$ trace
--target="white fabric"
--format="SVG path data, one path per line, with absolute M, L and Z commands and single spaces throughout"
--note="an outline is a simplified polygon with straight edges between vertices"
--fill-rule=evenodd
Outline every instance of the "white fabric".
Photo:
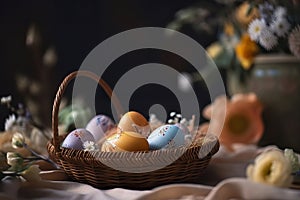
M 280 188 L 254 183 L 244 178 L 231 178 L 220 182 L 219 184 L 214 187 L 192 184 L 183 184 L 169 185 L 146 191 L 135 191 L 118 188 L 109 190 L 100 190 L 85 184 L 65 181 L 43 181 L 37 184 L 30 184 L 8 180 L 1 184 L 0 200 L 12 200 L 16 199 L 25 200 L 33 200 L 37 199 L 44 200 L 58 199 L 75 200 L 145 200 L 159 199 L 161 200 L 172 199 L 179 199 L 192 200 L 196 199 L 213 200 L 238 199 L 247 199 L 251 200 L 258 199 L 271 199 L 300 200 L 300 190 Z
M 143 200 L 158 199 L 162 200 L 167 199 L 182 199 L 189 200 L 200 199 L 208 200 L 239 199 L 293 199 L 297 200 L 300 199 L 300 190 L 287 188 L 281 188 L 255 183 L 250 181 L 245 178 L 245 167 L 261 152 L 275 147 L 271 146 L 264 148 L 258 148 L 254 146 L 249 146 L 237 145 L 234 152 L 228 152 L 223 148 L 214 156 L 206 170 L 201 177 L 201 184 L 180 184 L 168 185 L 156 188 L 152 190 L 140 191 L 130 190 L 118 188 L 107 190 L 100 190 L 85 184 L 68 181 L 54 181 L 46 180 L 36 183 L 30 183 L 8 178 L 0 183 L 0 200 L 10 200 L 19 199 L 23 200 L 36 199 L 48 200 L 52 199 L 91 200 Z M 56 176 L 52 176 L 57 180 L 63 180 Z

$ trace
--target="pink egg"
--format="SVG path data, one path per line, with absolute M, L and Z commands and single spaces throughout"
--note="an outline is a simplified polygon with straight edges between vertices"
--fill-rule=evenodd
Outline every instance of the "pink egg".
M 70 133 L 68 135 L 63 142 L 61 146 L 65 148 L 70 148 L 80 150 L 84 150 L 83 143 L 87 141 L 91 141 L 95 142 L 95 140 L 93 136 L 90 132 L 85 129 L 81 129 L 76 129 L 74 130 Z
M 87 130 L 92 134 L 95 139 L 95 141 L 97 141 L 104 137 L 105 137 L 105 132 L 106 132 L 114 127 L 114 123 L 108 116 L 100 114 L 91 119 L 88 123 L 86 127 L 86 131 Z

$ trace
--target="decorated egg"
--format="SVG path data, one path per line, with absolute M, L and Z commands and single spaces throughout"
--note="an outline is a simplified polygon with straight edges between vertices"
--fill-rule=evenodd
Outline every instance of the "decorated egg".
M 171 142 L 174 137 L 175 139 L 175 137 L 178 132 L 182 132 L 179 128 L 178 126 L 168 124 L 157 128 L 150 134 L 147 140 L 148 140 L 150 148 L 150 150 L 156 150 L 160 149 L 164 147 Z M 180 136 L 178 136 L 179 138 L 180 140 Z
M 122 133 L 117 133 L 107 139 L 103 144 L 101 150 L 104 151 L 118 152 L 119 151 L 130 151 L 134 152 L 141 151 L 148 151 L 149 149 L 149 145 L 147 139 L 140 134 L 135 132 L 120 132 Z
M 165 146 L 163 147 L 167 149 L 170 148 L 176 148 L 184 145 L 185 143 L 185 138 L 186 134 L 183 132 L 181 128 L 180 127 L 178 131 L 177 132 L 177 133 L 174 138 L 170 140 L 168 144 Z
M 62 144 L 62 147 L 66 148 L 70 148 L 79 150 L 83 150 L 83 143 L 87 141 L 91 141 L 95 142 L 93 135 L 88 131 L 86 129 L 82 129 L 76 129 L 74 130 L 70 133 L 68 135 L 65 139 Z
M 105 140 L 101 147 L 101 151 L 108 152 L 113 152 L 122 151 L 116 146 L 115 142 L 119 139 L 120 135 L 121 134 L 116 133 L 114 134 Z
M 141 114 L 135 111 L 129 111 L 122 116 L 118 124 L 118 128 L 122 131 L 126 131 L 139 133 L 144 136 L 146 137 L 149 135 L 150 131 L 150 127 L 148 122 L 146 118 Z
M 93 136 L 95 140 L 96 141 L 100 140 L 100 139 L 105 137 L 105 134 L 106 132 L 114 127 L 114 123 L 108 116 L 104 115 L 98 115 L 96 116 L 90 120 L 86 126 L 86 130 L 88 130 Z

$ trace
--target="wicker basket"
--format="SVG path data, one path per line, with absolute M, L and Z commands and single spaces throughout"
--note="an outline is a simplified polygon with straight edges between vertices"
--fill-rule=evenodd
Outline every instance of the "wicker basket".
M 196 183 L 200 182 L 200 175 L 207 166 L 211 158 L 219 149 L 219 143 L 217 137 L 208 135 L 198 137 L 197 141 L 188 147 L 183 147 L 165 150 L 160 150 L 145 152 L 115 152 L 87 151 L 71 149 L 61 147 L 61 144 L 66 135 L 60 135 L 58 132 L 58 114 L 60 102 L 65 89 L 71 80 L 78 76 L 85 76 L 96 80 L 104 89 L 107 94 L 111 97 L 112 91 L 105 82 L 96 75 L 87 71 L 76 71 L 67 76 L 61 84 L 58 90 L 53 104 L 52 121 L 53 137 L 48 143 L 47 148 L 50 156 L 66 173 L 70 178 L 76 181 L 89 184 L 97 188 L 106 189 L 118 187 L 130 189 L 150 189 L 161 185 L 175 183 Z M 117 111 L 121 111 L 119 102 L 115 100 L 113 103 Z M 115 165 L 119 166 L 123 169 L 115 169 Z M 136 169 L 136 173 L 132 173 L 132 169 Z M 158 169 L 153 171 L 148 169 L 154 168 Z M 170 163 L 166 166 L 164 166 L 165 163 Z M 175 160 L 175 162 L 169 162 Z

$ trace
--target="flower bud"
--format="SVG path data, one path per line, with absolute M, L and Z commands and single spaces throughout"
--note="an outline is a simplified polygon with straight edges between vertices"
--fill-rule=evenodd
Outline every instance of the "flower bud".
M 14 134 L 12 138 L 12 147 L 15 148 L 22 148 L 24 145 L 25 139 L 23 135 L 24 134 L 22 134 L 18 132 Z
M 16 169 L 20 167 L 23 163 L 23 159 L 18 153 L 12 152 L 8 152 L 7 155 L 7 161 L 8 165 L 12 166 L 11 167 Z
M 42 171 L 40 170 L 38 165 L 31 165 L 28 169 L 24 170 L 21 174 L 22 177 L 29 182 L 36 182 L 41 180 L 41 178 L 39 174 Z

